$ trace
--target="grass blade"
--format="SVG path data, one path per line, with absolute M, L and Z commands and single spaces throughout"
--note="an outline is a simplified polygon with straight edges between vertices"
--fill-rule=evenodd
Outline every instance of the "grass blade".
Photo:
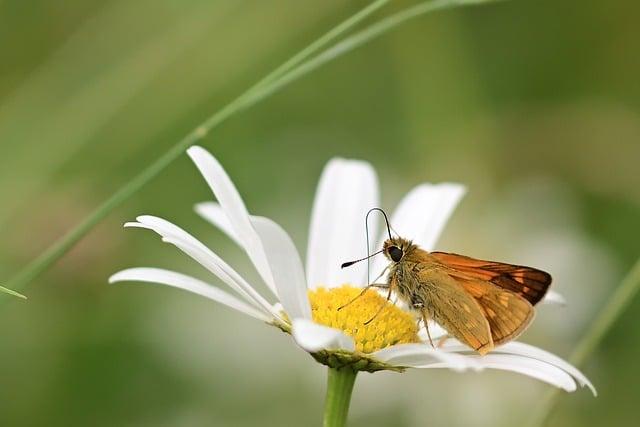
M 1 292 L 14 296 L 24 299 L 27 299 L 27 297 L 17 292 L 7 288 L 0 286 L 0 292 Z

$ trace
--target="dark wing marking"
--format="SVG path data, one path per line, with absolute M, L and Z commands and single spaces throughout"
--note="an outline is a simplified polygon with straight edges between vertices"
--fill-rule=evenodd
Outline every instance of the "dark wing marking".
M 521 296 L 533 305 L 537 303 L 543 298 L 550 286 L 552 279 L 548 273 L 534 268 L 476 259 L 461 255 L 442 252 L 431 252 L 430 254 L 438 261 L 451 269 L 449 274 L 456 279 L 468 281 L 473 279 L 490 282 L 502 288 L 513 292 Z

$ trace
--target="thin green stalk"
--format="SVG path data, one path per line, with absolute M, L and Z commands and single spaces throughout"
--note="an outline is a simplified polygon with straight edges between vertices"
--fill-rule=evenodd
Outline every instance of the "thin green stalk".
M 23 299 L 27 299 L 26 296 L 23 295 L 17 292 L 7 288 L 0 286 L 0 292 L 3 292 L 10 295 L 18 297 Z
M 356 48 L 408 20 L 428 12 L 452 6 L 488 2 L 497 0 L 443 0 L 427 1 L 406 9 L 388 17 L 347 38 L 305 62 L 301 62 L 308 57 L 382 6 L 384 2 L 378 0 L 345 21 L 301 51 L 212 116 L 181 140 L 167 152 L 121 188 L 78 225 L 58 240 L 8 282 L 13 289 L 21 289 L 45 271 L 66 253 L 75 244 L 110 213 L 156 176 L 184 152 L 186 148 L 199 142 L 214 128 L 230 117 L 268 97 L 292 82 L 334 59 Z
M 391 0 L 377 0 L 344 21 L 313 42 L 305 48 L 278 67 L 270 73 L 254 86 L 254 88 L 263 86 L 279 78 L 332 41 L 356 25 L 389 2 Z
M 586 334 L 581 340 L 573 354 L 569 359 L 574 366 L 580 367 L 600 344 L 603 339 L 612 328 L 616 322 L 631 302 L 640 289 L 640 257 L 625 277 L 591 325 Z M 531 427 L 541 427 L 546 425 L 554 408 L 562 394 L 557 389 L 553 389 L 544 400 L 532 421 Z
M 357 372 L 349 367 L 337 368 L 328 368 L 328 375 L 323 427 L 345 427 L 351 400 L 352 391 L 356 380 Z
M 503 0 L 432 0 L 425 1 L 389 16 L 350 36 L 323 51 L 300 65 L 276 80 L 267 85 L 261 85 L 255 91 L 256 95 L 268 96 L 297 79 L 315 70 L 325 64 L 350 51 L 355 49 L 393 29 L 411 19 L 416 18 L 427 13 L 456 6 L 495 2 Z

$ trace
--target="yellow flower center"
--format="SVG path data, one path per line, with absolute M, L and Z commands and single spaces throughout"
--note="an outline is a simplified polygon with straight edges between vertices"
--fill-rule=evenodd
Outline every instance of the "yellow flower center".
M 318 323 L 341 330 L 354 339 L 358 351 L 365 353 L 370 353 L 389 346 L 397 344 L 419 342 L 417 322 L 412 315 L 400 309 L 388 301 L 373 289 L 369 289 L 362 296 L 358 297 L 362 289 L 347 285 L 341 287 L 328 289 L 319 287 L 308 291 L 312 312 L 313 320 Z

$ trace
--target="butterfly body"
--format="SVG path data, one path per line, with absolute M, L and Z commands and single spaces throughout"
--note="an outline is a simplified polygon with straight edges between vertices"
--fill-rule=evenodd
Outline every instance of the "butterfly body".
M 534 314 L 533 306 L 544 296 L 551 282 L 551 277 L 546 273 L 533 268 L 480 260 L 459 255 L 440 252 L 427 252 L 406 239 L 397 237 L 386 240 L 382 251 L 390 261 L 388 279 L 388 287 L 413 310 L 421 314 L 428 332 L 427 320 L 433 320 L 443 327 L 449 335 L 466 344 L 481 354 L 485 354 L 496 346 L 516 338 L 532 321 Z

